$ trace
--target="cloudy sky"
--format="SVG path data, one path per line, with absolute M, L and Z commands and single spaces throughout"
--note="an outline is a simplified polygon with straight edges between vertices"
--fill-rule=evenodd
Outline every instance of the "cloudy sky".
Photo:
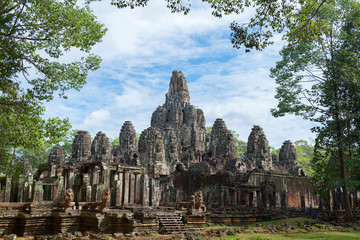
M 282 46 L 279 36 L 276 44 L 261 52 L 245 53 L 243 49 L 238 50 L 233 48 L 230 39 L 229 24 L 234 21 L 245 23 L 252 12 L 220 18 L 212 17 L 211 11 L 206 4 L 192 2 L 192 10 L 187 16 L 171 13 L 164 0 L 151 0 L 147 7 L 134 9 L 118 9 L 110 5 L 110 0 L 90 3 L 99 21 L 105 24 L 108 31 L 102 42 L 94 47 L 94 52 L 103 58 L 101 69 L 89 75 L 86 86 L 79 92 L 69 91 L 67 100 L 58 99 L 46 105 L 47 110 L 45 117 L 68 117 L 74 129 L 90 130 L 92 137 L 99 131 L 103 131 L 111 138 L 118 137 L 121 127 L 126 120 L 132 121 L 138 133 L 150 126 L 151 116 L 156 107 L 163 104 L 173 70 L 181 70 L 187 79 L 191 104 L 204 111 L 207 126 L 212 126 L 216 118 L 222 118 L 230 129 L 238 133 L 240 139 L 246 141 L 253 125 L 259 125 L 263 128 L 271 146 L 280 147 L 283 141 L 289 139 L 293 142 L 300 139 L 308 140 L 315 137 L 310 131 L 311 123 L 294 116 L 275 118 L 271 116 L 270 109 L 276 106 L 275 91 L 275 80 L 269 77 L 269 70 L 280 59 L 278 53 Z

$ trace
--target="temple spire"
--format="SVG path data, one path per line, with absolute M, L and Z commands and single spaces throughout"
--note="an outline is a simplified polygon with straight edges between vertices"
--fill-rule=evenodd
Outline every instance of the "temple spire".
M 183 102 L 189 103 L 190 101 L 189 93 L 187 85 L 187 82 L 182 72 L 181 71 L 173 70 L 171 80 L 169 86 L 169 90 L 167 94 L 166 95 L 166 102 L 174 101 L 179 100 Z

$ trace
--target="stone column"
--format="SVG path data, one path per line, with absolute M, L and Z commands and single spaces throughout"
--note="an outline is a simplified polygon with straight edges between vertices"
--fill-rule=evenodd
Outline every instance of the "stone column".
M 24 188 L 25 181 L 24 180 L 20 180 L 18 186 L 18 192 L 17 201 L 19 202 L 23 202 L 23 198 Z
M 142 184 L 143 178 L 142 180 L 142 175 L 140 174 L 136 174 L 136 182 L 135 199 L 135 203 L 139 204 L 140 202 L 141 204 L 141 198 Z
M 130 194 L 129 203 L 134 203 L 135 201 L 135 192 L 136 190 L 135 179 L 136 181 L 135 177 L 135 173 L 131 173 L 130 178 Z
M 159 206 L 160 202 L 160 192 L 159 179 L 151 179 L 151 192 L 152 192 L 151 196 L 150 196 L 152 200 L 151 203 L 152 206 Z
M 220 194 L 221 199 L 220 197 L 221 200 L 220 201 L 220 208 L 223 208 L 224 206 L 224 189 L 222 186 Z
M 75 176 L 74 172 L 74 168 L 70 168 L 69 171 L 69 183 L 68 188 L 72 188 L 74 184 Z
M 245 197 L 245 206 L 248 207 L 249 207 L 249 192 L 248 191 L 244 191 Z
M 255 191 L 253 191 L 253 197 L 252 201 L 253 207 L 257 207 L 258 205 L 257 196 L 257 192 Z
M 33 203 L 39 204 L 40 203 L 43 201 L 43 183 L 41 181 L 37 181 L 35 182 L 34 191 L 34 196 Z
M 6 176 L 5 191 L 5 197 L 4 202 L 10 202 L 10 198 L 12 183 L 12 178 L 8 176 Z
M 116 196 L 115 205 L 117 206 L 121 206 L 122 204 L 123 196 L 122 192 L 123 194 L 123 173 L 119 173 L 119 179 L 116 183 Z
M 124 171 L 124 182 L 123 186 L 124 190 L 123 193 L 124 191 L 123 200 L 123 205 L 127 205 L 129 201 L 129 173 L 128 171 Z
M 260 191 L 256 191 L 256 198 L 257 206 L 261 206 L 265 208 L 265 206 L 262 206 L 262 201 Z
M 148 176 L 149 175 L 145 174 L 143 176 L 143 197 L 142 202 L 143 206 L 149 206 L 149 181 Z
M 92 194 L 92 187 L 89 185 L 87 185 L 86 188 L 86 197 L 85 201 L 87 202 L 91 202 Z
M 280 208 L 281 206 L 281 192 L 276 191 L 275 193 L 276 203 L 276 208 Z
M 98 168 L 96 165 L 92 170 L 92 177 L 93 175 L 92 179 L 92 183 L 91 185 L 93 186 L 97 184 L 98 182 Z

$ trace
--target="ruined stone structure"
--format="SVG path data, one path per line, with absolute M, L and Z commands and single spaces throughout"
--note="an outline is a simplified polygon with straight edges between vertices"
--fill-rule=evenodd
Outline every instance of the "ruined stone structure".
M 279 160 L 271 155 L 268 141 L 262 128 L 254 124 L 248 139 L 247 152 L 244 158 L 237 158 L 235 140 L 222 119 L 216 119 L 210 135 L 206 133 L 204 112 L 190 104 L 190 98 L 186 80 L 182 72 L 174 70 L 170 81 L 169 90 L 166 94 L 164 104 L 156 109 L 152 115 L 150 127 L 142 131 L 137 145 L 136 132 L 131 122 L 127 120 L 122 127 L 119 136 L 119 145 L 112 149 L 109 140 L 104 133 L 99 131 L 92 142 L 88 131 L 79 131 L 74 138 L 71 157 L 67 160 L 61 146 L 56 145 L 50 153 L 47 164 L 42 164 L 32 178 L 31 169 L 24 173 L 32 183 L 13 186 L 10 177 L 0 179 L 1 187 L 0 202 L 29 202 L 38 206 L 52 206 L 64 201 L 64 197 L 68 188 L 73 191 L 75 206 L 79 219 L 87 215 L 92 206 L 107 206 L 111 209 L 142 209 L 142 213 L 123 218 L 119 215 L 106 215 L 112 222 L 107 224 L 110 232 L 118 228 L 116 223 L 126 224 L 121 226 L 146 226 L 142 223 L 148 222 L 147 228 L 156 225 L 155 217 L 147 212 L 150 207 L 174 207 L 191 199 L 193 204 L 190 208 L 199 212 L 220 209 L 235 209 L 244 207 L 248 209 L 274 209 L 287 208 L 302 209 L 310 206 L 319 207 L 319 199 L 312 194 L 312 188 L 298 162 L 295 148 L 290 141 L 285 141 L 280 151 Z M 195 223 L 204 220 L 204 216 L 190 217 L 186 221 Z M 55 227 L 62 215 L 51 215 Z M 92 218 L 100 223 L 104 217 L 92 215 Z M 78 226 L 82 229 L 87 229 L 87 224 L 79 222 Z M 141 223 L 136 223 L 136 216 L 141 216 Z
M 75 137 L 73 142 L 72 149 L 72 155 L 71 160 L 75 162 L 84 162 L 86 161 L 90 158 L 91 154 L 91 139 L 88 131 L 79 131 Z

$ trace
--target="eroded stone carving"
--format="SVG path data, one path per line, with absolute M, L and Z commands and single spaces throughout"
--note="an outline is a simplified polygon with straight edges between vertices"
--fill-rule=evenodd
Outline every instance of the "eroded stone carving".
M 297 154 L 296 149 L 290 140 L 286 140 L 288 141 L 284 141 L 279 153 L 279 160 L 277 164 L 281 167 L 283 168 L 283 172 L 298 175 L 306 175 L 303 169 L 301 168 L 297 159 Z
M 50 153 L 48 158 L 48 162 L 57 165 L 64 165 L 65 161 L 65 153 L 63 149 L 60 145 L 59 146 L 58 144 L 54 146 Z
M 109 140 L 105 133 L 102 133 L 100 130 L 96 135 L 92 143 L 91 148 L 91 159 L 94 161 L 100 161 L 109 162 L 111 159 L 111 145 Z
M 79 162 L 83 162 L 88 161 L 91 155 L 91 140 L 90 135 L 88 131 L 78 131 L 74 139 L 72 147 L 72 158 L 71 156 L 72 161 Z
M 190 196 L 190 198 L 189 202 L 187 202 L 179 204 L 178 209 L 181 210 L 186 210 L 189 215 L 196 213 L 201 213 L 206 212 L 206 207 L 203 203 L 203 194 L 201 190 L 197 190 L 199 191 L 194 192 L 194 194 Z
M 116 162 L 119 162 L 134 166 L 139 165 L 139 154 L 137 150 L 137 141 L 136 132 L 134 127 L 130 121 L 125 121 L 125 122 L 121 129 L 119 137 L 119 146 L 114 147 L 113 152 L 113 154 L 115 157 Z
M 236 144 L 233 136 L 231 132 L 227 128 L 224 121 L 219 118 L 215 122 L 212 128 L 211 134 L 211 138 L 209 152 L 210 158 L 209 162 L 219 170 L 223 170 L 225 166 L 231 159 L 237 159 L 236 152 Z
M 171 154 L 166 154 L 167 160 L 172 163 L 171 166 L 172 172 L 180 162 L 181 164 L 187 168 L 193 163 L 202 162 L 206 151 L 206 136 L 205 119 L 202 110 L 196 108 L 192 105 L 190 105 L 190 99 L 186 81 L 182 71 L 173 71 L 169 87 L 169 91 L 166 95 L 166 101 L 164 105 L 158 107 L 152 115 L 151 124 L 152 127 L 157 127 L 163 133 L 166 150 L 171 152 Z M 171 148 L 168 143 L 171 141 L 175 143 Z
M 267 139 L 263 130 L 260 126 L 256 125 L 254 125 L 248 139 L 246 156 L 249 160 L 253 162 L 256 169 L 269 170 L 272 168 L 272 161 L 269 144 Z
M 93 211 L 99 208 L 102 213 L 107 207 L 110 201 L 111 197 L 110 188 L 105 188 L 102 193 L 102 198 L 101 196 L 102 201 L 100 202 L 94 202 L 88 203 L 84 206 L 84 210 L 93 210 Z
M 59 203 L 58 206 L 59 209 L 61 209 L 65 210 L 70 208 L 74 206 L 75 206 L 73 190 L 71 189 L 67 189 L 64 196 L 64 201 Z
M 154 127 L 149 127 L 141 133 L 139 141 L 139 150 L 141 162 L 142 166 L 146 167 L 150 175 L 154 176 L 154 178 L 158 178 L 161 175 L 169 175 L 169 169 L 167 161 L 165 159 L 165 152 L 163 136 L 161 132 L 158 128 Z

